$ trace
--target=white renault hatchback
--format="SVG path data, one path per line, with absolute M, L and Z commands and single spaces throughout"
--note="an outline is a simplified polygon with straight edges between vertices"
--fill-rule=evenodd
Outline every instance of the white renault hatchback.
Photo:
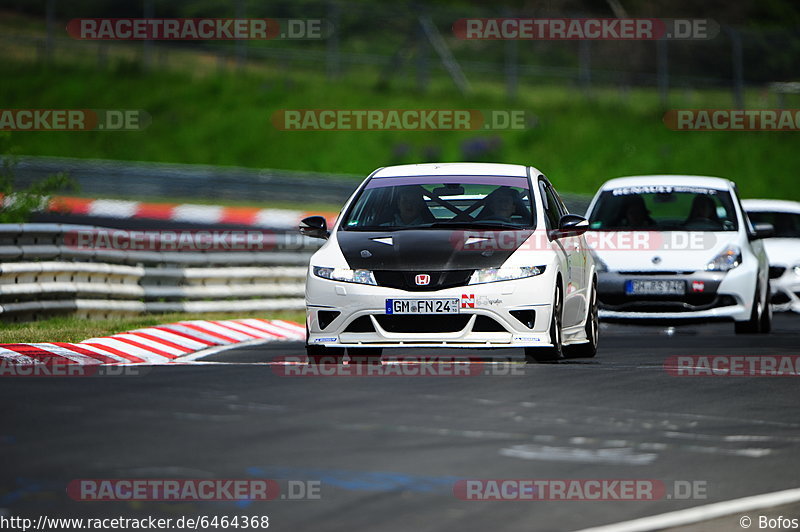
M 703 321 L 722 320 L 734 321 L 736 333 L 767 333 L 771 327 L 771 308 L 769 304 L 769 267 L 762 240 L 771 234 L 772 228 L 769 224 L 752 225 L 741 205 L 735 184 L 729 180 L 709 177 L 659 175 L 618 178 L 606 182 L 594 197 L 587 211 L 590 227 L 586 239 L 597 259 L 599 276 L 598 293 L 601 318 L 621 320 Z
M 571 356 L 592 357 L 596 353 L 598 331 L 594 264 L 582 236 L 588 225 L 582 216 L 569 214 L 550 182 L 535 168 L 516 165 L 476 163 L 445 163 L 396 166 L 378 169 L 367 178 L 348 201 L 330 232 L 323 217 L 308 217 L 299 226 L 302 234 L 328 240 L 311 258 L 306 282 L 307 348 L 310 362 L 341 361 L 346 349 L 351 361 L 379 362 L 383 348 L 524 348 L 527 361 L 548 361 Z
M 800 313 L 800 202 L 777 200 L 742 200 L 743 205 L 753 223 L 768 223 L 774 225 L 774 235 L 764 240 L 764 244 L 770 263 L 770 275 L 772 291 L 772 302 L 776 311 L 792 311 Z

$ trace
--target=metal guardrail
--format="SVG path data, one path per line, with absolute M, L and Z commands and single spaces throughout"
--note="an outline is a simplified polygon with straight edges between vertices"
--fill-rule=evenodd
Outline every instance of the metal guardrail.
M 1 224 L 0 229 L 0 319 L 7 321 L 29 321 L 42 317 L 63 314 L 75 314 L 86 317 L 110 317 L 145 313 L 249 311 L 303 308 L 304 278 L 309 257 L 321 242 L 307 238 L 298 249 L 290 251 L 154 251 L 78 249 L 67 236 L 78 231 L 98 232 L 102 228 L 63 224 Z
M 308 202 L 310 198 L 319 203 L 343 204 L 357 187 L 361 180 L 360 176 L 237 167 L 121 161 L 50 157 L 19 157 L 14 168 L 15 182 L 25 185 L 54 173 L 64 172 L 77 182 L 81 193 L 100 198 L 107 197 L 202 198 L 206 199 L 252 201 L 258 198 L 267 198 L 272 201 Z
M 116 230 L 84 225 L 35 224 L 0 224 L 0 321 L 28 321 L 43 316 L 71 313 L 87 317 L 104 317 L 145 313 L 251 311 L 303 308 L 304 279 L 309 257 L 322 244 L 318 240 L 287 234 L 271 234 L 268 251 L 179 251 L 94 248 L 78 246 L 70 234 Z M 186 168 L 197 168 L 192 165 L 156 165 L 109 162 L 108 167 L 131 176 L 147 168 L 154 173 L 148 175 L 166 189 L 164 195 L 180 195 L 181 179 L 191 177 Z M 46 174 L 76 166 L 98 183 L 111 183 L 110 175 L 92 161 L 77 163 L 73 160 L 38 158 L 21 164 L 29 177 L 38 173 Z M 564 200 L 573 212 L 583 213 L 589 201 L 588 196 L 564 195 Z M 226 178 L 215 173 L 205 175 L 205 186 L 215 187 Z M 324 187 L 318 180 L 312 180 L 315 199 Z M 169 180 L 153 168 L 176 173 Z M 332 194 L 350 195 L 350 190 L 333 191 L 338 184 L 328 190 Z M 252 175 L 240 183 L 248 182 L 248 193 L 252 196 Z M 195 176 L 190 179 L 195 189 L 199 180 Z M 138 178 L 134 180 L 137 190 L 143 183 Z M 112 183 L 118 193 L 118 183 Z
M 302 204 L 312 199 L 316 202 L 342 205 L 356 189 L 364 176 L 290 171 L 286 170 L 182 164 L 174 164 L 51 157 L 26 157 L 17 158 L 14 174 L 18 184 L 25 185 L 54 173 L 65 172 L 76 181 L 82 194 L 100 198 L 107 196 L 115 197 L 196 198 L 249 201 L 261 197 L 276 201 L 289 201 Z M 562 198 L 572 212 L 583 214 L 591 199 L 588 195 L 563 193 Z
M 296 235 L 272 234 L 266 251 L 183 251 L 108 249 L 80 245 L 82 235 L 92 236 L 102 231 L 115 232 L 120 230 L 69 224 L 0 224 L 0 321 L 28 321 L 56 314 L 75 314 L 86 317 L 106 317 L 147 313 L 180 312 L 260 311 L 304 308 L 304 281 L 310 257 L 322 241 Z

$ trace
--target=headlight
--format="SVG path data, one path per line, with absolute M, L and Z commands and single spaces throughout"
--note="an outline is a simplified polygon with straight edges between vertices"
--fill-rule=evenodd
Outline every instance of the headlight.
M 314 266 L 313 271 L 314 275 L 321 278 L 337 281 L 373 285 L 377 285 L 372 271 L 361 269 L 354 270 L 341 268 L 335 268 Z
M 800 276 L 800 265 L 795 265 L 793 268 L 793 272 L 796 276 Z
M 546 266 L 527 266 L 523 267 L 497 268 L 489 268 L 477 270 L 473 273 L 468 284 L 472 285 L 500 281 L 518 279 L 540 275 L 545 271 Z
M 708 271 L 727 271 L 737 267 L 742 263 L 742 255 L 739 247 L 732 245 L 725 249 L 708 263 L 705 269 Z

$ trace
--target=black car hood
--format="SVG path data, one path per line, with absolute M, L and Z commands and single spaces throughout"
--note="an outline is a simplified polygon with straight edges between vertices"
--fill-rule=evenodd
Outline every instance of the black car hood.
M 533 233 L 533 229 L 504 231 L 474 231 L 438 229 L 386 231 L 379 232 L 338 231 L 336 236 L 341 250 L 350 268 L 355 269 L 407 271 L 412 270 L 466 270 L 501 266 L 508 258 Z M 467 243 L 469 236 L 478 237 L 474 243 Z M 391 244 L 383 243 L 375 239 L 391 240 Z

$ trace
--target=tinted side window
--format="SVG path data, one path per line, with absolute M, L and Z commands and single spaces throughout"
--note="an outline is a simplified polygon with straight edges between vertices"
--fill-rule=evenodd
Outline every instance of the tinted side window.
M 741 213 L 747 233 L 752 236 L 755 235 L 755 230 L 746 210 L 742 206 L 737 186 L 734 183 L 733 188 L 733 197 Z
M 539 185 L 545 209 L 545 215 L 548 227 L 548 229 L 554 229 L 558 228 L 561 215 L 559 200 L 555 197 L 551 187 L 549 187 L 545 181 L 540 180 Z
M 552 186 L 547 188 L 551 191 L 555 198 L 562 216 L 568 214 L 569 214 L 569 210 L 564 203 L 560 196 Z

